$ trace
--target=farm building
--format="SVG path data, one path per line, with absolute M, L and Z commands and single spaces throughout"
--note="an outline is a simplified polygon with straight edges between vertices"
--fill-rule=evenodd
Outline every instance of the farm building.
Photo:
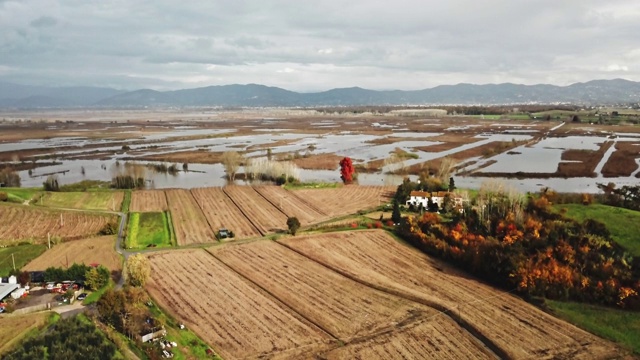
M 13 284 L 9 283 L 0 283 L 0 301 L 7 297 L 8 296 L 17 289 L 19 288 L 19 285 L 14 283 Z
M 453 207 L 462 213 L 463 209 L 463 204 L 465 200 L 461 195 L 454 193 L 443 191 L 435 192 L 415 191 L 410 192 L 410 198 L 406 202 L 406 206 L 427 210 L 429 209 L 429 200 L 439 208 L 443 207 L 445 198 L 448 197 L 453 201 Z

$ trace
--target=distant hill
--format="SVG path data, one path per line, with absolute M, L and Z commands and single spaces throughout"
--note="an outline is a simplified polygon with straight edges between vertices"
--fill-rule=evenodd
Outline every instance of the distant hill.
M 45 108 L 68 107 L 88 107 L 93 106 L 100 101 L 114 96 L 123 93 L 122 91 L 109 88 L 91 87 L 84 86 L 80 87 L 47 87 L 22 85 L 10 83 L 0 82 L 0 107 L 29 108 Z
M 27 108 L 84 107 L 130 107 L 199 106 L 248 107 L 295 106 L 348 106 L 371 105 L 428 105 L 449 104 L 472 105 L 511 104 L 539 103 L 544 104 L 562 103 L 579 104 L 606 104 L 640 102 L 640 83 L 621 79 L 597 80 L 565 86 L 545 85 L 524 85 L 508 83 L 479 85 L 469 84 L 446 85 L 417 91 L 379 91 L 363 89 L 358 87 L 336 89 L 314 93 L 300 93 L 257 84 L 212 86 L 172 91 L 158 91 L 147 89 L 125 92 L 107 88 L 83 87 L 68 87 L 54 88 L 27 86 L 0 82 L 0 107 Z

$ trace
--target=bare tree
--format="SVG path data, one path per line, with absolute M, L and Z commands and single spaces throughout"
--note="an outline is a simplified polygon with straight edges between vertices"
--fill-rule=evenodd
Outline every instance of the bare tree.
M 457 163 L 455 159 L 448 157 L 444 157 L 441 161 L 437 176 L 440 180 L 440 181 L 444 183 L 448 181 L 452 174 L 454 170 Z
M 221 161 L 227 175 L 229 181 L 234 181 L 237 172 L 243 160 L 242 155 L 235 151 L 230 151 L 228 152 L 224 152 L 221 157 Z
M 140 254 L 136 254 L 131 256 L 127 259 L 126 266 L 126 278 L 129 285 L 136 286 L 143 286 L 149 277 L 151 270 L 149 260 L 144 255 Z

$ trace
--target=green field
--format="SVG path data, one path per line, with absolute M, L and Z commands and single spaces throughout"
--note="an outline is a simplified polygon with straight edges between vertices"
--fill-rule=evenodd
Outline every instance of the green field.
M 16 269 L 20 269 L 29 262 L 43 253 L 46 249 L 46 245 L 38 245 L 27 244 L 23 245 L 13 246 L 2 248 L 0 248 L 0 276 L 6 277 L 13 268 L 13 264 L 12 253 L 15 260 L 15 265 Z
M 636 312 L 619 310 L 605 307 L 578 303 L 546 300 L 546 303 L 556 315 L 580 327 L 597 335 L 619 343 L 638 354 L 640 354 L 640 313 Z
M 23 203 L 24 201 L 28 201 L 32 199 L 35 195 L 42 192 L 42 190 L 37 188 L 1 188 L 0 191 L 4 192 L 8 194 L 9 201 L 19 203 Z
M 152 245 L 159 247 L 172 245 L 171 240 L 170 221 L 166 212 L 149 212 L 137 213 L 135 212 L 130 214 L 127 241 L 127 248 L 146 248 Z
M 602 222 L 606 225 L 615 241 L 626 249 L 635 256 L 640 256 L 640 216 L 640 212 L 612 206 L 597 204 L 586 205 L 578 204 L 561 204 L 553 206 L 558 210 L 565 208 L 567 209 L 566 216 L 581 221 L 588 219 L 593 219 Z
M 102 191 L 98 192 L 93 191 L 91 192 L 47 192 L 37 204 L 49 207 L 64 208 L 70 208 L 92 210 L 119 210 L 121 206 L 122 196 L 121 192 Z

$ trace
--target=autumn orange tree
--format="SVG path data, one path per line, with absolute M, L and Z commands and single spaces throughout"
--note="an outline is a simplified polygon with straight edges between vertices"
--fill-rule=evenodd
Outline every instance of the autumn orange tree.
M 399 228 L 399 234 L 425 252 L 452 262 L 497 285 L 510 289 L 515 289 L 525 296 L 543 296 L 556 299 L 570 299 L 636 309 L 640 309 L 640 260 L 626 253 L 622 247 L 613 241 L 605 225 L 595 220 L 579 222 L 566 218 L 552 210 L 550 201 L 544 196 L 530 196 L 526 202 L 521 204 L 508 195 L 494 192 L 481 209 L 477 206 L 463 215 L 452 217 L 443 222 L 438 214 L 426 213 L 420 216 L 408 217 Z

